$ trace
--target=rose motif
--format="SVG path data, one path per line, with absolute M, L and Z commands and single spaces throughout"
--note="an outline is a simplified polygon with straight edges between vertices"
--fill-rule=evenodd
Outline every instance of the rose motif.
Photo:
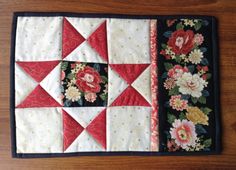
M 175 140 L 175 144 L 176 142 L 177 146 L 179 146 L 184 149 L 188 147 L 194 147 L 196 144 L 197 135 L 195 130 L 195 126 L 194 126 L 193 122 L 189 121 L 185 119 L 181 120 L 177 119 L 172 123 L 172 127 L 173 126 L 170 131 L 171 137 L 171 138 Z
M 179 91 L 183 94 L 188 94 L 194 97 L 198 98 L 202 96 L 202 90 L 207 86 L 208 82 L 207 82 L 203 79 L 197 74 L 193 74 L 193 75 L 190 73 L 184 73 L 181 77 L 177 79 L 176 83 L 179 87 Z
M 190 52 L 194 45 L 194 35 L 193 31 L 189 30 L 186 31 L 182 30 L 177 30 L 171 34 L 171 36 L 168 41 L 168 46 L 171 47 L 172 51 L 177 55 L 184 54 L 186 54 Z
M 85 92 L 89 92 L 98 93 L 101 89 L 100 84 L 102 81 L 102 80 L 99 74 L 96 70 L 89 66 L 86 66 L 84 69 L 79 71 L 76 76 L 77 79 L 76 84 L 81 91 Z
M 183 67 L 179 65 L 176 65 L 168 71 L 168 76 L 176 80 L 177 79 L 182 76 L 185 72 L 188 72 L 188 68 L 186 67 L 187 66 Z
M 96 93 L 85 93 L 85 100 L 92 103 L 95 101 L 96 101 L 97 96 Z

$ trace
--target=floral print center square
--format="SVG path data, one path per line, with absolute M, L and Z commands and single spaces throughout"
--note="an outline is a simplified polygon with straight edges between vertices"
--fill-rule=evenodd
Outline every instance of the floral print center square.
M 63 104 L 66 107 L 79 107 L 100 106 L 102 107 L 107 105 L 108 89 L 108 69 L 107 64 L 89 63 L 79 62 L 63 61 L 61 68 L 61 81 L 62 85 L 61 88 Z

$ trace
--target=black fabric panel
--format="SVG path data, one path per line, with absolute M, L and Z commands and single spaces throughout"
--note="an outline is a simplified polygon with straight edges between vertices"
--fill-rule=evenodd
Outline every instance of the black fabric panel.
M 207 51 L 204 53 L 204 57 L 209 61 L 209 72 L 213 76 L 207 81 L 209 85 L 205 88 L 209 93 L 211 95 L 206 98 L 206 105 L 200 104 L 198 103 L 193 106 L 201 107 L 204 106 L 211 108 L 213 111 L 209 115 L 209 126 L 203 126 L 207 132 L 203 137 L 212 139 L 212 146 L 205 153 L 215 150 L 219 150 L 220 141 L 219 137 L 220 133 L 219 117 L 219 87 L 218 89 L 219 82 L 218 78 L 217 63 L 218 55 L 216 44 L 217 40 L 216 29 L 216 22 L 214 18 L 210 19 L 206 19 L 209 23 L 206 27 L 202 26 L 200 30 L 196 31 L 192 28 L 187 28 L 194 31 L 194 33 L 201 33 L 204 37 L 204 41 L 201 46 L 207 47 Z M 160 54 L 162 48 L 160 44 L 167 43 L 168 38 L 163 35 L 166 31 L 172 31 L 172 32 L 176 31 L 175 25 L 179 20 L 174 23 L 172 27 L 168 27 L 166 23 L 166 19 L 159 18 L 158 23 L 158 54 L 159 88 L 159 119 L 160 125 L 159 129 L 160 141 L 160 151 L 163 152 L 167 151 L 167 139 L 166 135 L 171 127 L 167 120 L 167 112 L 174 113 L 173 115 L 177 115 L 180 113 L 170 108 L 165 107 L 166 103 L 169 99 L 168 95 L 168 91 L 164 88 L 163 84 L 165 79 L 162 78 L 163 73 L 166 72 L 164 66 L 164 62 L 173 63 L 171 64 L 175 65 L 179 63 L 167 60 L 164 56 Z M 198 19 L 198 17 L 195 18 Z

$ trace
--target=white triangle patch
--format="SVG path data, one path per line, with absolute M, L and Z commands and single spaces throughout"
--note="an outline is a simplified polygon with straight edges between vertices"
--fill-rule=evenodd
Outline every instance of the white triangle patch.
M 66 18 L 80 34 L 86 39 L 102 24 L 105 20 L 106 19 L 100 18 L 78 18 L 70 17 L 66 17 Z
M 61 73 L 61 62 L 40 82 L 41 87 L 49 93 L 58 103 L 62 104 L 61 93 L 61 87 L 60 89 L 61 81 L 60 77 Z
M 39 84 L 29 75 L 16 63 L 15 66 L 15 106 L 19 105 L 36 87 Z
M 116 72 L 112 70 L 110 66 L 108 68 L 108 95 L 109 93 L 108 98 L 108 106 L 112 104 L 115 99 L 128 87 L 128 85 L 125 80 L 122 79 Z
M 67 107 L 62 108 L 82 126 L 85 128 L 91 123 L 94 118 L 102 112 L 105 108 L 106 107 L 69 107 L 71 108 Z
M 131 86 L 135 88 L 150 104 L 152 103 L 151 94 L 151 64 L 150 66 L 146 68 L 134 82 L 133 82 Z
M 103 60 L 101 56 L 93 49 L 92 48 L 87 41 L 85 41 L 80 45 L 67 56 L 62 60 L 73 61 L 87 62 L 90 63 L 88 62 L 99 63 L 107 63 L 107 62 Z
M 67 149 L 65 152 L 67 153 L 72 152 L 77 152 L 81 151 L 79 152 L 101 151 L 105 151 L 101 145 L 94 140 L 94 138 L 90 135 L 89 134 L 85 129 L 73 142 Z

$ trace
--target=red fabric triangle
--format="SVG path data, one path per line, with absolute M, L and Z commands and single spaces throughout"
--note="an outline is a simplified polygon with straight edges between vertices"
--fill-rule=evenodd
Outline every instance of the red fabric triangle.
M 59 61 L 44 61 L 42 62 L 16 62 L 22 69 L 34 79 L 38 82 L 40 82 L 55 68 L 59 63 Z
M 128 84 L 130 84 L 131 85 L 136 78 L 151 64 L 109 64 L 113 70 L 114 69 Z
M 102 58 L 106 61 L 108 61 L 107 39 L 106 22 L 106 21 L 104 22 L 92 33 L 88 39 L 88 41 L 92 48 L 94 48 Z
M 150 106 L 149 102 L 147 102 L 145 98 L 140 94 L 131 86 L 130 86 L 126 88 L 115 100 L 111 105 L 112 106 Z
M 68 55 L 83 42 L 85 41 L 85 39 L 71 24 L 65 17 L 63 20 L 63 24 L 62 41 L 62 57 L 63 59 Z
M 81 134 L 84 129 L 80 124 L 69 115 L 66 111 L 62 110 L 63 112 L 63 142 L 64 146 L 63 144 L 64 151 L 68 148 L 77 137 Z
M 21 108 L 38 107 L 61 107 L 61 105 L 52 97 L 39 85 L 26 97 L 26 98 L 23 102 L 18 105 L 17 108 Z
M 86 128 L 86 130 L 94 137 L 96 141 L 100 143 L 103 147 L 104 148 L 106 149 L 106 109 L 105 109 L 89 124 Z

